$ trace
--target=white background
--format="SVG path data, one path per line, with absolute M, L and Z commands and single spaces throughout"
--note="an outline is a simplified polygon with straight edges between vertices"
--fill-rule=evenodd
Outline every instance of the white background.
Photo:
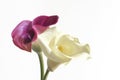
M 89 44 L 91 48 L 91 57 L 93 58 L 87 61 L 82 61 L 78 58 L 74 60 L 67 65 L 63 65 L 58 68 L 52 73 L 48 76 L 48 80 L 62 80 L 60 79 L 67 80 L 120 80 L 120 35 L 120 28 L 119 30 L 120 24 L 120 1 L 118 0 L 0 0 L 0 80 L 40 80 L 39 77 L 39 63 L 37 55 L 33 52 L 31 53 L 21 50 L 14 45 L 12 41 L 11 34 L 12 31 L 19 22 L 25 19 L 27 19 L 31 20 L 36 17 L 40 15 L 58 15 L 59 17 L 59 22 L 55 25 L 70 34 L 77 36 L 81 42 L 82 43 L 89 43 Z

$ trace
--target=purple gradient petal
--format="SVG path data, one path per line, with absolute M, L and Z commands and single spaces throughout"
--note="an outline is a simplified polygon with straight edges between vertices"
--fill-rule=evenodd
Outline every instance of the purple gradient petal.
M 43 26 L 49 26 L 57 23 L 58 19 L 58 16 L 56 15 L 52 16 L 49 16 L 43 24 Z
M 34 19 L 32 25 L 33 23 L 33 28 L 39 33 L 41 33 L 45 31 L 45 30 L 49 28 L 50 25 L 56 24 L 58 20 L 58 16 L 56 15 L 51 16 L 47 16 L 43 15 L 44 16 L 39 16 Z
M 58 19 L 58 16 L 56 15 L 52 15 L 54 16 L 40 16 L 36 17 L 33 21 L 25 20 L 21 21 L 15 28 L 12 32 L 11 36 L 12 36 L 14 44 L 18 47 L 23 50 L 27 50 L 25 51 L 31 52 L 31 48 L 32 42 L 33 41 L 37 39 L 37 35 L 39 32 L 39 34 L 43 32 L 48 28 L 49 28 L 49 26 L 54 24 L 57 23 Z
M 24 50 L 31 52 L 31 45 L 32 41 L 36 39 L 37 38 L 37 34 L 32 27 L 32 21 L 27 20 L 23 20 L 25 21 L 20 22 L 12 32 L 12 35 L 11 33 L 13 40 L 14 44 L 18 47 Z
M 48 18 L 48 16 L 42 15 L 44 16 L 39 16 L 34 19 L 32 24 L 35 25 L 41 25 L 41 27 Z

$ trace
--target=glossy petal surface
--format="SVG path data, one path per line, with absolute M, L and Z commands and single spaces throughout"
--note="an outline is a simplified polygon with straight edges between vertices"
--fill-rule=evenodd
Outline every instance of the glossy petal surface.
M 25 21 L 20 22 L 15 28 L 12 33 L 12 36 L 14 44 L 18 47 L 22 49 L 30 52 L 31 50 L 31 42 L 37 38 L 37 34 L 32 28 L 32 22 L 28 20 L 23 20 Z

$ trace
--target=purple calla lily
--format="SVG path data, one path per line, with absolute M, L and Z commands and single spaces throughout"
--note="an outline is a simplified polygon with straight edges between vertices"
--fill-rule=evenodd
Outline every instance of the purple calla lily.
M 32 27 L 32 21 L 27 20 L 23 20 L 25 21 L 20 22 L 13 31 L 12 34 L 13 41 L 16 46 L 22 49 L 30 52 L 31 50 L 31 42 L 37 38 L 37 34 L 33 28 Z
M 23 50 L 25 50 L 29 52 L 31 52 L 31 48 L 32 42 L 33 41 L 37 39 L 37 34 L 39 34 L 43 32 L 47 29 L 49 28 L 49 26 L 54 24 L 57 23 L 58 19 L 58 16 L 56 15 L 54 16 L 40 16 L 36 17 L 33 21 L 25 20 L 24 20 L 18 24 L 12 32 L 12 35 L 11 33 L 13 40 L 14 44 L 18 47 Z

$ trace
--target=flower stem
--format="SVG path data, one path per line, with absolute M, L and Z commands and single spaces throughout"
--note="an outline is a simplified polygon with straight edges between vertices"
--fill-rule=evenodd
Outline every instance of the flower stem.
M 44 76 L 43 80 L 47 80 L 47 77 L 50 71 L 47 69 Z
M 38 54 L 40 65 L 40 70 L 41 74 L 40 72 L 41 76 L 41 80 L 44 78 L 44 63 L 42 53 L 41 52 L 39 53 Z

